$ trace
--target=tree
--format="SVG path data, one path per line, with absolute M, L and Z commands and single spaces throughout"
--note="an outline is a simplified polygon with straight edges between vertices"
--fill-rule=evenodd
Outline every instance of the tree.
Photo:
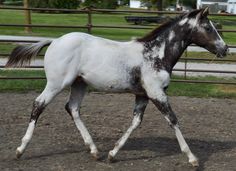
M 79 1 L 77 0 L 30 0 L 30 5 L 31 7 L 40 8 L 61 8 L 72 9 L 76 9 L 79 5 Z
M 129 5 L 130 1 L 131 0 L 120 0 L 120 5 Z
M 184 5 L 189 6 L 195 9 L 196 7 L 196 1 L 198 0 L 182 0 L 183 4 Z
M 87 6 L 91 6 L 97 8 L 113 9 L 117 8 L 118 6 L 117 0 L 85 0 L 84 4 L 82 5 Z

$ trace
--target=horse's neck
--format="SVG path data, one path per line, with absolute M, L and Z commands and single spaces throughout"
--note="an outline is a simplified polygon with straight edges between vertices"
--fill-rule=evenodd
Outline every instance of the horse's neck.
M 177 27 L 176 29 L 170 30 L 153 40 L 144 44 L 146 53 L 144 53 L 144 57 L 150 59 L 151 59 L 155 62 L 161 62 L 163 66 L 164 66 L 166 70 L 171 73 L 174 66 L 177 62 L 187 47 L 190 43 L 189 34 L 188 36 L 189 31 L 180 31 Z

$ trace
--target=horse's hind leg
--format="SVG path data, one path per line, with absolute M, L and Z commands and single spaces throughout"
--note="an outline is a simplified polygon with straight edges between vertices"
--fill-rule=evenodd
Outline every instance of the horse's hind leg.
M 137 94 L 135 101 L 135 107 L 133 113 L 134 117 L 131 125 L 121 138 L 116 142 L 114 149 L 109 152 L 108 156 L 108 160 L 111 161 L 113 161 L 112 160 L 120 149 L 122 148 L 127 140 L 131 134 L 141 123 L 145 109 L 148 103 L 148 98 L 145 96 L 138 96 Z
M 85 145 L 88 145 L 91 151 L 90 151 L 94 158 L 97 159 L 98 157 L 98 152 L 97 148 L 94 143 L 91 136 L 88 131 L 84 124 L 80 118 L 80 106 L 83 98 L 85 94 L 87 85 L 83 82 L 85 81 L 79 80 L 78 79 L 72 84 L 71 88 L 71 92 L 69 100 L 65 107 L 67 111 L 72 117 L 76 125 L 76 126 L 80 132 L 83 139 L 85 143 Z
M 21 156 L 24 152 L 32 137 L 35 126 L 38 119 L 40 115 L 48 104 L 62 89 L 63 88 L 58 88 L 50 86 L 50 84 L 47 84 L 44 90 L 36 99 L 33 104 L 30 120 L 27 130 L 23 138 L 22 139 L 21 145 L 17 148 L 16 153 L 17 158 L 21 157 Z

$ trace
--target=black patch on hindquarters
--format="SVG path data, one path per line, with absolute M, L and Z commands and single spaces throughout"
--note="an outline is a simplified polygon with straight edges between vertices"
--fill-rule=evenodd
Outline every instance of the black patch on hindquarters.
M 34 120 L 35 121 L 35 125 L 36 124 L 39 117 L 41 113 L 42 113 L 46 106 L 44 102 L 42 103 L 35 101 L 34 101 L 33 105 L 33 109 L 32 109 L 30 121 Z

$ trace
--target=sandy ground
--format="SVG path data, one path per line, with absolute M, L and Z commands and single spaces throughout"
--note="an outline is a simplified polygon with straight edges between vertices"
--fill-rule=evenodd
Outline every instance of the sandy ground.
M 40 118 L 31 143 L 22 158 L 18 160 L 15 157 L 15 150 L 24 134 L 26 129 L 33 100 L 37 97 L 38 93 L 32 92 L 26 94 L 8 93 L 0 93 L 0 170 L 3 171 L 7 170 L 11 171 L 18 170 L 24 171 L 41 170 L 53 170 L 110 171 L 182 171 L 202 170 L 211 171 L 236 171 L 236 101 L 228 99 L 207 99 L 183 97 L 171 97 L 170 101 L 174 110 L 177 114 L 180 122 L 182 131 L 189 145 L 192 150 L 200 160 L 200 167 L 197 169 L 190 166 L 185 155 L 181 153 L 173 131 L 168 125 L 164 119 L 151 103 L 148 106 L 141 127 L 134 132 L 123 149 L 118 154 L 114 163 L 108 163 L 106 159 L 108 151 L 113 148 L 114 144 L 128 127 L 132 119 L 133 95 L 125 94 L 108 94 L 90 93 L 85 98 L 81 110 L 83 120 L 87 126 L 100 152 L 100 161 L 94 161 L 84 145 L 81 137 L 69 115 L 64 111 L 64 105 L 67 100 L 67 94 L 65 91 L 55 99 L 47 108 Z

